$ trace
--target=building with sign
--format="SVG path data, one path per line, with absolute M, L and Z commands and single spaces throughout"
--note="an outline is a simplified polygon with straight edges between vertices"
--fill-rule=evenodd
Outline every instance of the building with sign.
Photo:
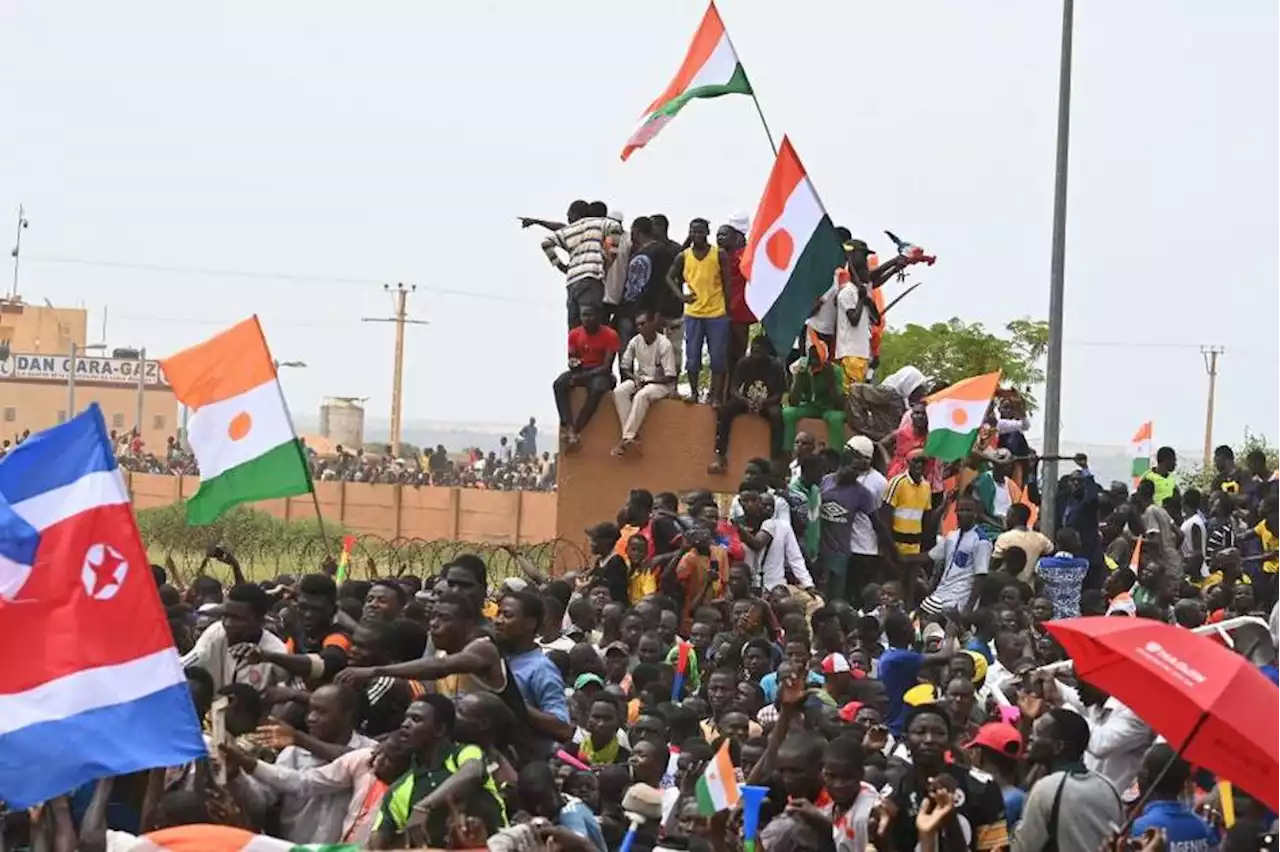
M 139 382 L 143 360 L 132 353 L 106 351 L 100 344 L 86 350 L 87 310 L 34 305 L 19 300 L 0 298 L 0 440 L 12 440 L 26 431 L 36 432 L 62 422 L 95 401 L 102 408 L 109 430 L 124 433 L 136 427 L 141 403 L 141 432 L 145 449 L 162 456 L 168 437 L 178 435 L 180 426 L 177 401 L 156 361 L 148 359 Z M 73 344 L 75 379 L 71 378 Z M 106 357 L 113 354 L 127 357 Z

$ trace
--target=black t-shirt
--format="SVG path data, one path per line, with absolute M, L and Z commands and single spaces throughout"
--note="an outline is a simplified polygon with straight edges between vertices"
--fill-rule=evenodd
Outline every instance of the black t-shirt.
M 1216 474 L 1212 481 L 1211 490 L 1215 492 L 1221 491 L 1237 496 L 1248 493 L 1252 488 L 1251 476 L 1238 467 L 1229 473 L 1222 473 Z
M 681 249 L 681 245 L 669 240 L 655 242 L 644 249 L 651 259 L 652 267 L 649 282 L 638 303 L 640 308 L 659 311 L 665 319 L 677 319 L 683 316 L 684 304 L 671 290 L 665 281 L 672 263 Z
M 615 553 L 606 558 L 593 572 L 593 576 L 604 581 L 608 588 L 613 600 L 624 603 L 628 603 L 628 567 L 626 561 L 620 556 Z
M 954 779 L 956 786 L 956 817 L 945 830 L 963 832 L 964 847 L 972 852 L 984 852 L 1009 845 L 1008 830 L 1005 816 L 1003 795 L 995 778 L 978 770 L 948 765 L 943 770 Z M 914 850 L 918 842 L 916 820 L 921 802 L 927 791 L 920 788 L 917 773 L 910 767 L 897 782 L 881 791 L 890 798 L 898 812 L 891 829 L 895 849 Z M 939 842 L 940 848 L 951 848 L 949 844 Z
M 677 551 L 683 544 L 683 528 L 681 524 L 674 516 L 666 514 L 658 514 L 653 516 L 650 525 L 650 532 L 654 554 L 658 555 L 671 553 Z
M 783 367 L 777 359 L 770 357 L 747 356 L 740 361 L 734 372 L 733 385 L 734 389 L 749 400 L 759 400 L 780 395 L 785 391 L 786 383 Z

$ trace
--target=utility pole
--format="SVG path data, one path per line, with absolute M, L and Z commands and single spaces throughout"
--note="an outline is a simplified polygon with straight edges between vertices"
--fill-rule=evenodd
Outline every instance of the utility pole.
M 407 296 L 416 290 L 416 285 L 411 285 L 407 288 L 403 283 L 398 283 L 394 289 L 389 285 L 384 285 L 384 290 L 392 294 L 395 313 L 393 317 L 381 318 L 362 318 L 362 322 L 391 322 L 396 324 L 390 435 L 390 452 L 393 457 L 398 457 L 400 452 L 401 435 L 402 387 L 405 324 L 426 325 L 427 321 L 408 318 L 406 308 Z
M 142 438 L 144 422 L 144 404 L 146 384 L 146 369 L 147 365 L 146 348 L 142 347 L 139 352 L 138 381 L 137 385 L 136 414 L 136 428 L 138 439 Z
M 1204 445 L 1204 470 L 1210 470 L 1212 461 L 1212 437 L 1216 389 L 1217 366 L 1218 356 L 1226 351 L 1223 346 L 1201 346 L 1201 350 L 1209 380 Z
M 1074 0 L 1063 0 L 1056 149 L 1049 317 L 1049 334 L 1046 371 L 1045 422 L 1043 453 L 1046 459 L 1043 470 L 1041 530 L 1052 537 L 1055 522 L 1058 466 L 1061 398 L 1065 259 L 1072 54 Z
M 18 294 L 19 272 L 21 241 L 23 231 L 29 227 L 29 221 L 26 216 L 24 207 L 20 204 L 17 219 L 15 245 L 11 252 L 13 259 L 13 280 L 11 298 L 17 298 Z

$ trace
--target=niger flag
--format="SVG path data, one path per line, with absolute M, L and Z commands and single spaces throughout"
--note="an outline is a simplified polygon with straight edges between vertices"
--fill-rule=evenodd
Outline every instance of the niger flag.
M 844 251 L 836 232 L 788 138 L 784 137 L 774 166 L 753 220 L 741 267 L 748 282 L 745 292 L 747 304 L 760 321 L 778 351 L 785 351 L 798 336 L 816 301 L 831 287 L 834 271 L 844 260 Z

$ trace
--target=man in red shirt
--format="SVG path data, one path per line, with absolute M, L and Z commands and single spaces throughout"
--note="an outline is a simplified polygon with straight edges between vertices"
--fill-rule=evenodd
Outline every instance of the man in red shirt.
M 620 338 L 614 329 L 601 324 L 600 308 L 596 304 L 588 302 L 580 307 L 581 325 L 570 330 L 568 336 L 568 370 L 556 378 L 553 384 L 553 391 L 559 416 L 560 432 L 566 443 L 566 449 L 572 451 L 580 444 L 579 436 L 595 413 L 601 400 L 612 390 L 615 384 L 612 368 L 620 346 Z M 572 413 L 569 393 L 573 387 L 584 387 L 587 391 L 587 398 L 575 419 Z
M 730 262 L 729 280 L 726 295 L 727 310 L 730 321 L 730 336 L 727 366 L 727 375 L 732 377 L 737 364 L 747 353 L 750 327 L 758 321 L 745 301 L 746 278 L 740 267 L 745 245 L 749 221 L 746 215 L 740 213 L 731 216 L 727 224 L 720 227 L 717 232 L 717 243 L 728 255 Z M 730 395 L 726 389 L 725 400 Z

